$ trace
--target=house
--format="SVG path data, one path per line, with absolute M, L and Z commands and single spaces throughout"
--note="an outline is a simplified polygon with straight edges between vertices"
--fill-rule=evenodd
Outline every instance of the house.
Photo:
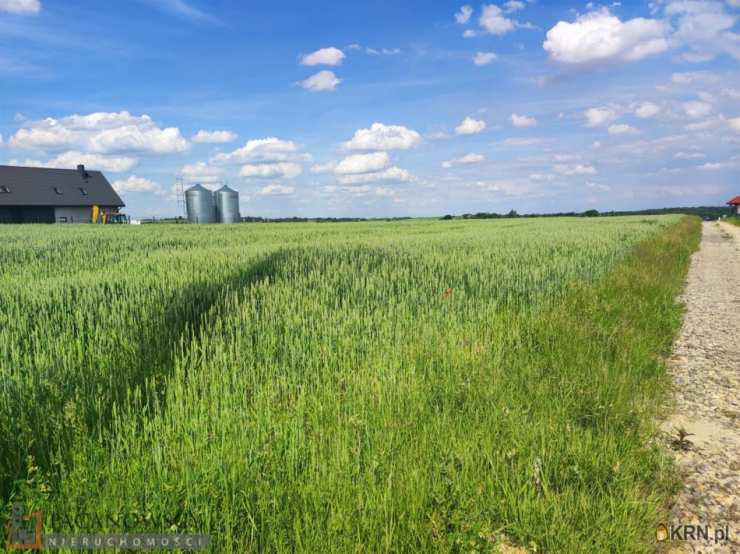
M 115 213 L 125 205 L 101 171 L 87 171 L 83 165 L 78 165 L 76 169 L 57 169 L 28 167 L 0 166 L 0 223 L 91 223 L 92 206 L 97 205 L 103 213 Z
M 736 216 L 740 216 L 740 196 L 736 196 L 727 202 L 727 205 L 730 206 L 731 214 Z

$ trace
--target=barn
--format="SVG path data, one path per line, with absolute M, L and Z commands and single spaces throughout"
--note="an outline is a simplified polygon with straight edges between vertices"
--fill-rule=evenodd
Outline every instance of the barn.
M 727 205 L 730 206 L 731 214 L 733 215 L 740 216 L 740 196 L 736 196 L 727 202 Z
M 57 169 L 30 167 L 0 166 L 0 223 L 91 223 L 92 207 L 97 205 L 104 213 L 115 213 L 125 204 L 103 174 L 99 171 L 86 170 L 84 165 L 78 165 L 76 169 Z

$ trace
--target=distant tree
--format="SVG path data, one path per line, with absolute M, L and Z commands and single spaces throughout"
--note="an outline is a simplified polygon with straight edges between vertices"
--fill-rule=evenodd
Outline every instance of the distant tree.
M 519 215 L 516 210 L 512 209 L 506 216 L 506 217 L 513 218 L 519 217 Z
M 584 211 L 582 215 L 585 217 L 596 217 L 600 216 L 598 210 L 594 209 L 590 209 L 586 211 Z
M 449 214 L 446 214 L 440 219 L 445 220 L 452 220 L 453 218 L 453 216 Z

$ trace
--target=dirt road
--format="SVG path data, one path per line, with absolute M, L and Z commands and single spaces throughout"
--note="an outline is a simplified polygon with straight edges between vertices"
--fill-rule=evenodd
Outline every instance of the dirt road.
M 700 250 L 693 256 L 683 299 L 688 310 L 670 363 L 675 399 L 674 415 L 662 426 L 669 435 L 678 465 L 685 474 L 685 489 L 678 495 L 668 525 L 708 524 L 712 538 L 714 531 L 728 526 L 731 541 L 715 544 L 713 540 L 685 540 L 673 542 L 675 552 L 740 552 L 740 227 L 712 222 L 705 222 Z M 676 430 L 682 428 L 693 434 L 686 437 L 690 443 L 675 444 Z

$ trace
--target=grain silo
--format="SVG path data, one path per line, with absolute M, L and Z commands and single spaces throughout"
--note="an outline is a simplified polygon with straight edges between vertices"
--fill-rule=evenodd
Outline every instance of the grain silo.
M 185 191 L 186 208 L 188 221 L 191 223 L 213 223 L 217 222 L 214 197 L 212 192 L 198 183 Z
M 239 197 L 238 192 L 225 185 L 214 193 L 215 197 L 216 212 L 217 216 L 217 221 L 221 223 L 237 223 L 241 221 L 239 210 Z

